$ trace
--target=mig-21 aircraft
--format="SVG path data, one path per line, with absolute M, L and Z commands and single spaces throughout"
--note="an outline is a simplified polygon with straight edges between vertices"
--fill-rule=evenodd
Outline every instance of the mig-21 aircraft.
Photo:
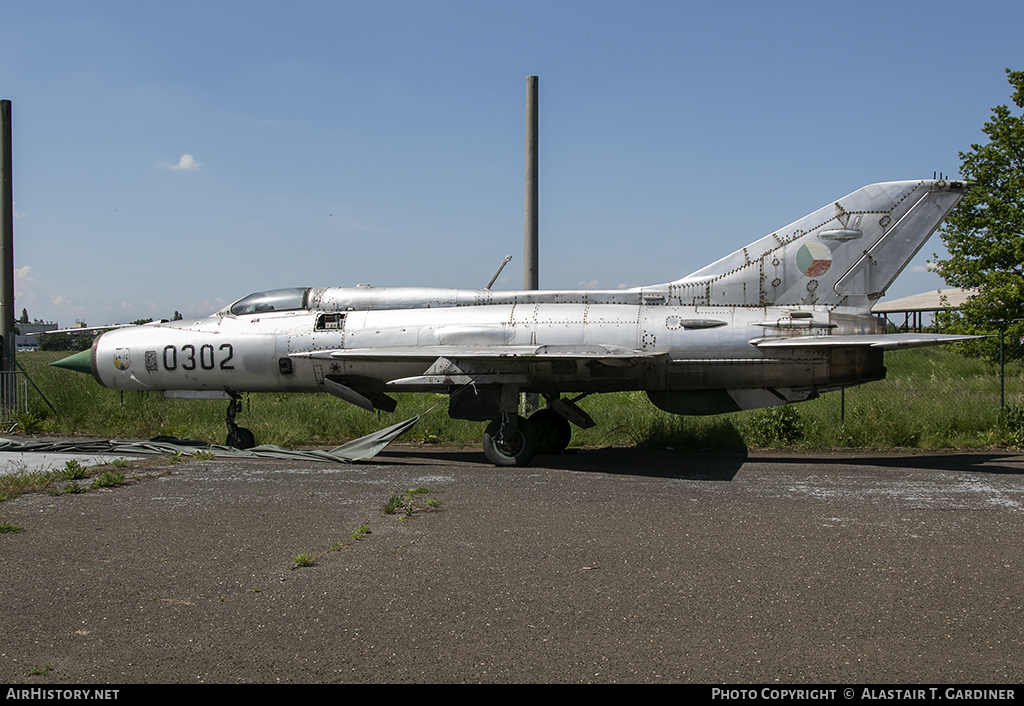
M 254 435 L 234 422 L 242 392 L 326 392 L 368 410 L 395 410 L 394 392 L 448 393 L 450 417 L 487 422 L 482 442 L 486 458 L 498 465 L 526 465 L 538 453 L 560 453 L 569 444 L 572 423 L 585 428 L 595 423 L 578 403 L 594 393 L 642 390 L 657 407 L 679 415 L 707 415 L 805 401 L 825 392 L 884 378 L 883 352 L 888 349 L 946 343 L 970 337 L 933 334 L 886 334 L 885 322 L 869 313 L 872 307 L 969 188 L 964 182 L 936 179 L 871 184 L 682 278 L 668 283 L 614 291 L 516 291 L 370 286 L 278 289 L 251 294 L 204 319 L 156 322 L 101 332 L 89 349 L 53 364 L 92 374 L 101 385 L 120 390 L 157 390 L 168 396 L 228 399 L 228 446 L 252 448 Z M 536 393 L 547 405 L 527 418 L 520 416 L 520 393 Z

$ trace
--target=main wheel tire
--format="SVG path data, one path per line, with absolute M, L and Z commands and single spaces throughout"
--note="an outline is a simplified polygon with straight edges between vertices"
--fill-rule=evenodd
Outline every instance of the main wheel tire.
M 229 431 L 225 444 L 229 447 L 243 450 L 253 448 L 256 444 L 254 436 L 252 432 L 246 428 L 236 427 L 233 431 Z
M 535 431 L 537 438 L 537 453 L 546 454 L 561 454 L 570 443 L 572 430 L 569 421 L 552 409 L 546 408 L 535 412 L 528 418 Z
M 532 425 L 526 418 L 518 417 L 516 432 L 506 439 L 499 439 L 501 424 L 500 420 L 495 420 L 488 425 L 483 436 L 483 450 L 488 460 L 498 466 L 523 466 L 528 465 L 535 455 L 537 448 L 537 437 Z

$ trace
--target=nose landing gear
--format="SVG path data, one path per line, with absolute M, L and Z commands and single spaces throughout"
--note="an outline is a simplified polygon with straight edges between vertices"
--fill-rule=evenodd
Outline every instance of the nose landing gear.
M 253 433 L 247 428 L 239 427 L 235 422 L 236 413 L 241 410 L 241 394 L 237 393 L 231 393 L 232 398 L 229 404 L 226 417 L 226 423 L 228 431 L 225 446 L 242 450 L 253 448 L 256 444 Z

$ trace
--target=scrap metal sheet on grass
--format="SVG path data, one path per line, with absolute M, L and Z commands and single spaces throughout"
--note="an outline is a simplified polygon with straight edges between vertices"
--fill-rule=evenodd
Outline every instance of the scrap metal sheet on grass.
M 411 428 L 419 420 L 418 416 L 329 450 L 293 450 L 273 445 L 261 445 L 246 450 L 185 440 L 174 440 L 169 437 L 160 437 L 149 441 L 105 440 L 24 441 L 0 438 L 0 451 L 55 453 L 75 453 L 134 456 L 179 454 L 192 455 L 201 452 L 227 457 L 315 460 L 346 463 L 372 458 L 389 444 Z

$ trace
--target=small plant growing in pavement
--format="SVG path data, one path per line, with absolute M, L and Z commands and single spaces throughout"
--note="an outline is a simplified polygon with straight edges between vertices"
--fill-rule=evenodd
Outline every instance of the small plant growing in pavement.
M 85 467 L 77 460 L 67 460 L 64 468 L 60 473 L 62 480 L 67 480 L 71 481 L 76 480 L 81 480 L 87 478 L 87 472 Z
M 294 564 L 293 568 L 311 567 L 315 565 L 316 561 L 315 557 L 312 553 L 306 552 L 301 552 L 294 557 Z
M 107 471 L 96 477 L 90 487 L 93 489 L 118 486 L 124 483 L 125 477 L 123 473 L 111 471 Z

